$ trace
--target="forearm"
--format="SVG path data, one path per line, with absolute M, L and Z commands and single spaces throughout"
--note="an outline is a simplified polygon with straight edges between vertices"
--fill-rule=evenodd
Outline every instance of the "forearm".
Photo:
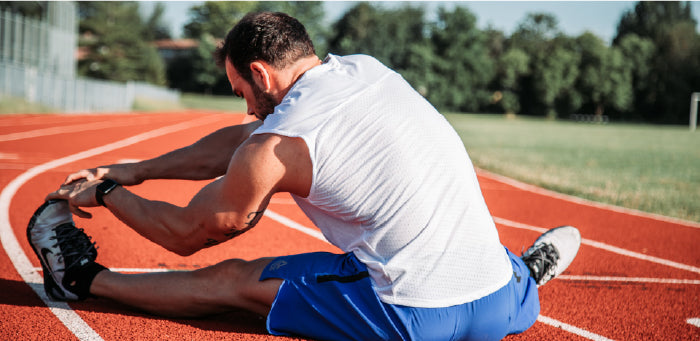
M 174 179 L 201 180 L 212 179 L 225 174 L 231 157 L 235 151 L 250 135 L 260 124 L 260 121 L 247 124 L 232 126 L 221 129 L 201 139 L 192 145 L 175 150 L 155 158 L 139 162 L 132 165 L 137 178 L 143 181 L 153 179 Z
M 137 195 L 122 187 L 118 187 L 103 198 L 106 206 L 117 218 L 142 236 L 172 252 L 185 256 L 193 253 L 202 248 L 205 242 L 195 240 L 203 238 L 196 233 L 201 231 L 196 231 L 197 222 L 189 220 L 184 213 L 184 208 L 160 201 L 148 200 Z

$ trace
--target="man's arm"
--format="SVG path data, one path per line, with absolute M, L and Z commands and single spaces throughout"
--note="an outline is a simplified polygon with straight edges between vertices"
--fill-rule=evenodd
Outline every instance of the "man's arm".
M 308 150 L 302 139 L 269 134 L 252 136 L 239 147 L 231 160 L 226 175 L 204 187 L 190 202 L 186 207 L 180 207 L 164 202 L 147 200 L 134 194 L 122 187 L 118 187 L 103 198 L 106 205 L 118 218 L 137 232 L 152 241 L 180 255 L 187 255 L 232 238 L 250 229 L 259 221 L 273 194 L 277 192 L 289 192 L 302 196 L 307 196 L 311 186 L 312 168 Z M 95 188 L 102 181 L 93 179 L 63 186 L 56 192 L 49 194 L 48 199 L 68 199 L 72 208 L 97 206 L 94 196 Z
M 199 180 L 211 179 L 225 174 L 229 161 L 236 150 L 250 135 L 256 129 L 262 124 L 259 120 L 251 123 L 226 127 L 208 135 L 191 145 L 170 152 L 155 158 L 136 163 L 118 164 L 82 170 L 69 175 L 63 184 L 68 184 L 81 179 L 91 180 L 112 179 L 123 185 L 135 185 L 149 179 L 176 179 Z

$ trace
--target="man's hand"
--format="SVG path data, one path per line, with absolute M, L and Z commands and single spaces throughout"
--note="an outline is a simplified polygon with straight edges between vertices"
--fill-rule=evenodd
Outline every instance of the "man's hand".
M 63 185 L 57 190 L 47 195 L 46 200 L 57 199 L 64 199 L 68 201 L 70 210 L 73 214 L 83 218 L 90 218 L 93 216 L 88 212 L 81 210 L 80 207 L 92 207 L 99 206 L 95 198 L 96 186 L 103 182 L 100 180 L 93 180 L 89 181 L 81 178 L 80 180 L 74 181 L 67 185 Z
M 135 163 L 128 163 L 124 164 L 117 164 L 89 169 L 84 169 L 71 174 L 67 177 L 62 185 L 68 185 L 80 180 L 92 181 L 97 180 L 111 179 L 122 185 L 127 186 L 136 185 L 142 183 L 144 180 L 137 176 L 137 169 Z

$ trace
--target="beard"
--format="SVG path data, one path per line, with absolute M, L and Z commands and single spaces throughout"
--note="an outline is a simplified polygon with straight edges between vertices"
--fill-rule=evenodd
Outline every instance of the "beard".
M 273 96 L 269 94 L 264 92 L 254 83 L 252 87 L 254 97 L 256 101 L 255 116 L 259 119 L 264 121 L 266 117 L 274 112 L 274 108 L 279 104 Z

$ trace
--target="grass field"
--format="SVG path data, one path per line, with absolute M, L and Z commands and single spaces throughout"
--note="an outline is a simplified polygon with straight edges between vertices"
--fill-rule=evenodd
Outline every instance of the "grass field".
M 508 119 L 501 115 L 446 114 L 447 118 L 459 133 L 476 166 L 529 183 L 557 191 L 593 200 L 694 221 L 700 221 L 700 134 L 688 132 L 688 127 L 620 124 L 597 125 L 564 121 L 553 121 L 520 117 Z

